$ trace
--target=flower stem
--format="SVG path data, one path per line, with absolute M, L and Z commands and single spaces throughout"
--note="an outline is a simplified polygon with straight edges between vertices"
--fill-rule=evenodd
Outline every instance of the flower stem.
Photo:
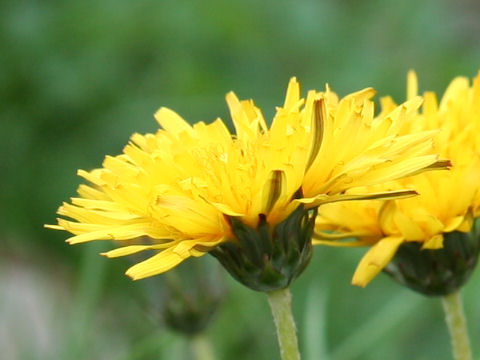
M 202 334 L 199 334 L 191 338 L 191 346 L 194 357 L 197 360 L 214 360 L 215 358 L 212 347 L 210 343 L 206 337 Z
M 272 291 L 267 293 L 268 299 L 272 312 L 277 332 L 277 336 L 280 348 L 281 358 L 283 360 L 299 360 L 300 358 L 295 324 L 291 308 L 291 294 L 289 288 Z
M 459 292 L 458 292 L 442 297 L 442 303 L 451 339 L 453 351 L 453 356 L 455 360 L 471 360 L 472 356 L 464 312 L 461 297 Z

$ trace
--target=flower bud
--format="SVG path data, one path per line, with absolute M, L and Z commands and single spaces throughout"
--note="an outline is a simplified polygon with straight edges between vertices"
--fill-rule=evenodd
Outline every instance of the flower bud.
M 455 231 L 443 234 L 444 238 L 443 248 L 437 249 L 421 249 L 422 243 L 414 242 L 407 242 L 402 244 L 397 251 L 393 259 L 384 270 L 388 274 L 399 283 L 425 295 L 432 296 L 445 296 L 458 290 L 468 279 L 476 266 L 480 248 L 480 237 L 475 233 L 475 226 L 470 233 Z
M 205 257 L 191 262 L 186 262 L 169 272 L 163 277 L 157 277 L 148 280 L 149 286 L 150 303 L 159 310 L 159 316 L 170 329 L 188 336 L 193 336 L 205 330 L 220 306 L 226 292 L 222 274 L 217 263 Z

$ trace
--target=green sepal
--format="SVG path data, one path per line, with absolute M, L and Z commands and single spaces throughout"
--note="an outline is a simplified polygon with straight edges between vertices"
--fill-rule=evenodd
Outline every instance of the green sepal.
M 238 218 L 232 217 L 227 218 L 232 230 L 234 237 L 228 241 L 209 252 L 217 258 L 220 262 L 235 279 L 253 290 L 266 292 L 281 289 L 288 287 L 293 280 L 301 274 L 308 264 L 312 255 L 312 245 L 311 241 L 315 218 L 317 213 L 316 209 L 306 209 L 301 205 L 284 220 L 275 226 L 269 225 L 264 214 L 260 214 L 257 227 L 253 228 L 243 223 Z
M 388 274 L 399 283 L 427 296 L 444 296 L 456 292 L 468 279 L 476 266 L 480 249 L 480 237 L 475 233 L 475 226 L 470 233 L 456 231 L 444 234 L 443 249 L 421 249 L 421 242 L 406 242 L 399 247 L 393 259 L 384 270 Z

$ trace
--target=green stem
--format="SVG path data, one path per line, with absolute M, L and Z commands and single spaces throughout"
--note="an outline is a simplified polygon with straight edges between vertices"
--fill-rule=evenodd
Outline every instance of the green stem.
M 65 354 L 60 358 L 77 359 L 85 359 L 91 334 L 90 330 L 95 319 L 95 312 L 103 287 L 106 267 L 107 262 L 97 254 L 105 250 L 105 244 L 98 242 L 84 247 L 83 254 L 77 280 L 74 301 L 72 305 L 72 317 L 69 322 L 70 332 L 68 337 L 64 344 L 65 348 Z
M 283 360 L 299 360 L 300 358 L 295 324 L 291 308 L 291 294 L 288 287 L 284 289 L 272 291 L 267 293 L 268 299 L 272 312 L 277 332 L 277 336 L 280 348 L 281 358 Z
M 458 292 L 442 297 L 442 303 L 451 339 L 453 354 L 455 360 L 471 360 L 472 357 L 465 316 L 464 314 L 461 297 L 459 292 Z
M 214 360 L 215 358 L 211 345 L 207 338 L 203 334 L 199 334 L 191 338 L 191 343 L 192 351 L 196 360 Z

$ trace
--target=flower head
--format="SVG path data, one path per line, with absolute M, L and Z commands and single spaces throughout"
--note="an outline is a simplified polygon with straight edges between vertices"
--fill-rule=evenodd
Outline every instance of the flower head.
M 299 84 L 294 77 L 289 84 L 284 105 L 278 108 L 269 127 L 261 112 L 251 100 L 241 101 L 231 92 L 226 97 L 235 129 L 233 136 L 219 118 L 209 125 L 201 122 L 192 126 L 171 110 L 161 108 L 154 116 L 162 128 L 155 134 L 134 134 L 120 156 L 106 156 L 102 168 L 88 172 L 81 170 L 77 173 L 90 184 L 79 186 L 77 197 L 59 207 L 58 213 L 62 216 L 52 228 L 66 230 L 74 234 L 67 242 L 74 244 L 95 240 L 115 240 L 126 245 L 105 253 L 109 257 L 122 256 L 153 249 L 157 254 L 129 268 L 127 275 L 139 279 L 165 272 L 191 256 L 201 256 L 214 249 L 221 250 L 230 244 L 242 251 L 246 245 L 241 243 L 242 234 L 251 230 L 262 231 L 259 241 L 267 240 L 258 250 L 267 252 L 258 255 L 264 266 L 270 262 L 292 267 L 291 260 L 266 243 L 279 241 L 279 229 L 300 229 L 307 241 L 297 240 L 309 249 L 315 208 L 324 203 L 362 198 L 392 198 L 410 196 L 415 191 L 403 190 L 345 194 L 348 188 L 378 184 L 442 165 L 431 151 L 433 131 L 426 131 L 404 136 L 398 135 L 402 123 L 414 114 L 422 101 L 417 97 L 375 118 L 373 102 L 369 99 L 376 93 L 368 88 L 340 99 L 327 87 L 326 92 L 309 91 L 305 100 L 300 97 Z M 298 263 L 294 272 L 282 273 L 287 278 L 273 287 L 284 286 L 305 267 Z M 304 262 L 310 258 L 300 249 L 301 256 Z M 274 257 L 284 256 L 284 261 L 273 261 Z
M 412 198 L 382 202 L 352 202 L 327 205 L 321 208 L 316 227 L 318 243 L 345 246 L 357 246 L 366 245 L 371 247 L 358 266 L 352 281 L 356 285 L 365 286 L 393 259 L 398 250 L 406 247 L 405 243 L 416 243 L 417 249 L 440 249 L 444 247 L 444 240 L 453 236 L 452 232 L 466 233 L 471 230 L 474 218 L 480 216 L 480 140 L 478 136 L 480 129 L 480 72 L 471 87 L 467 78 L 456 78 L 451 82 L 439 105 L 434 93 L 428 92 L 424 94 L 423 110 L 402 126 L 400 133 L 404 134 L 440 128 L 434 139 L 433 152 L 451 160 L 452 166 L 451 171 L 434 171 L 394 181 L 381 186 L 361 190 L 366 191 L 406 188 L 415 189 L 420 195 Z M 417 91 L 417 82 L 415 74 L 411 72 L 408 77 L 408 97 L 414 97 Z M 382 102 L 382 110 L 388 112 L 396 106 L 390 98 L 384 98 Z M 355 237 L 354 241 L 342 241 L 350 237 Z M 422 250 L 423 255 L 436 253 Z

